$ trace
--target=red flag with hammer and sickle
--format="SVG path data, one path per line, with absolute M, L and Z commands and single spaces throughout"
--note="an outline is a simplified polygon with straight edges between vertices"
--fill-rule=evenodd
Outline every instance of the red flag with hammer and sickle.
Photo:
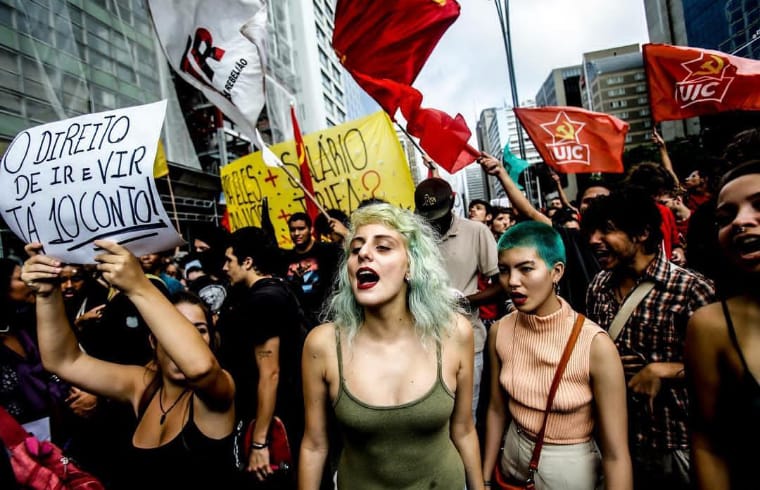
M 736 110 L 760 110 L 760 61 L 751 59 L 743 58 L 712 50 L 662 44 L 644 44 L 643 51 L 648 83 L 652 116 L 655 122 L 681 119 L 703 115 Z
M 625 122 L 608 114 L 592 112 L 581 108 L 556 106 L 533 108 L 513 108 L 516 116 L 528 134 L 538 152 L 546 163 L 557 172 L 566 173 L 592 173 L 596 172 L 613 173 L 624 172 L 622 158 L 626 135 L 630 126 Z
M 394 119 L 399 108 L 407 122 L 407 131 L 420 139 L 420 144 L 432 159 L 449 172 L 453 174 L 479 157 L 479 152 L 467 144 L 471 133 L 462 116 L 452 117 L 442 111 L 421 107 L 422 94 L 411 86 L 434 48 L 447 29 L 459 16 L 461 6 L 454 0 L 394 0 L 372 1 L 337 0 L 332 45 L 340 61 L 361 87 Z

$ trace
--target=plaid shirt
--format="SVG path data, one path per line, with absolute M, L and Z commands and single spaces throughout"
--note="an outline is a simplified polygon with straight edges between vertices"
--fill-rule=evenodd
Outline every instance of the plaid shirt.
M 622 355 L 636 353 L 643 355 L 647 363 L 660 362 L 682 362 L 687 323 L 694 310 L 715 300 L 715 290 L 711 281 L 695 273 L 679 267 L 666 260 L 661 250 L 636 283 L 646 280 L 654 282 L 655 286 L 644 298 L 632 313 L 615 342 Z M 687 426 L 688 400 L 685 384 L 679 380 L 665 380 L 659 393 L 654 401 L 654 414 L 650 414 L 647 398 L 634 396 L 629 391 L 629 421 L 631 429 L 629 435 L 637 446 L 658 449 L 687 449 L 689 445 Z M 616 299 L 614 291 L 620 280 L 615 271 L 601 271 L 594 277 L 587 291 L 587 316 L 605 329 L 609 328 L 622 303 Z

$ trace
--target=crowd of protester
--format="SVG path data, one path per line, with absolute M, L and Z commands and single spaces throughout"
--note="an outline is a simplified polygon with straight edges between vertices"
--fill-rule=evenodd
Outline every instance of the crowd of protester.
M 110 488 L 298 488 L 302 489 L 409 488 L 479 489 L 491 486 L 497 474 L 534 481 L 537 489 L 752 488 L 756 448 L 736 445 L 737 435 L 759 433 L 760 321 L 760 130 L 739 133 L 722 155 L 691 166 L 687 175 L 677 175 L 662 137 L 653 133 L 661 161 L 636 163 L 613 185 L 603 178 L 593 180 L 570 201 L 556 173 L 544 209 L 532 205 L 498 159 L 483 153 L 477 163 L 501 183 L 511 207 L 494 206 L 481 198 L 469 202 L 467 219 L 454 213 L 455 194 L 447 181 L 433 175 L 415 187 L 415 213 L 375 199 L 364 202 L 351 215 L 335 209 L 315 219 L 298 212 L 287 219 L 293 247 L 281 248 L 268 226 L 242 228 L 232 233 L 208 223 L 190 229 L 189 250 L 170 250 L 137 257 L 117 244 L 100 240 L 96 264 L 65 264 L 43 254 L 40 243 L 27 244 L 25 260 L 0 259 L 0 405 L 37 438 L 51 440 Z M 562 350 L 577 322 L 579 335 L 551 408 L 544 405 Z M 286 465 L 272 460 L 272 427 L 276 418 L 285 424 L 293 459 Z M 544 443 L 538 469 L 528 467 L 537 438 Z M 240 447 L 240 427 L 251 426 L 249 447 Z

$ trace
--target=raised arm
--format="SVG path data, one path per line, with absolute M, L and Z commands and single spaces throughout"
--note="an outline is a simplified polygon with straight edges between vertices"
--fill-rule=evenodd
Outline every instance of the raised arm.
M 652 135 L 652 139 L 655 144 L 658 148 L 660 153 L 661 159 L 663 166 L 672 176 L 678 188 L 680 188 L 680 180 L 675 172 L 668 152 L 666 146 L 665 142 L 661 135 L 658 133 L 656 129 L 653 129 Z
M 157 341 L 187 379 L 188 384 L 208 407 L 213 410 L 226 411 L 234 396 L 234 386 L 230 375 L 222 370 L 214 354 L 195 326 L 155 287 L 144 273 L 137 258 L 125 248 L 113 242 L 99 240 L 94 243 L 106 252 L 96 257 L 97 267 L 107 281 L 126 295 L 135 306 L 143 318 Z
M 25 249 L 30 258 L 26 261 L 22 269 L 22 280 L 35 292 L 36 298 L 37 328 L 38 342 L 43 366 L 63 379 L 89 392 L 122 401 L 133 401 L 137 387 L 144 374 L 144 367 L 127 366 L 103 361 L 87 355 L 79 347 L 75 334 L 68 321 L 58 280 L 62 266 L 61 262 L 41 254 L 43 246 L 39 243 L 30 243 Z
M 430 172 L 430 177 L 436 177 L 436 178 L 440 177 L 439 171 L 437 166 L 433 160 L 429 158 L 426 154 L 422 153 L 422 158 L 423 162 Z
M 551 219 L 546 216 L 535 208 L 523 194 L 509 175 L 499 160 L 488 154 L 482 153 L 477 160 L 487 173 L 498 178 L 507 195 L 512 205 L 520 214 L 533 220 L 552 225 Z
M 579 218 L 580 212 L 576 207 L 572 205 L 567 196 L 562 186 L 560 177 L 553 169 L 549 169 L 552 178 L 556 185 L 557 191 L 561 202 L 563 206 L 567 208 L 572 210 Z
M 594 338 L 591 345 L 590 362 L 590 372 L 597 417 L 597 423 L 605 484 L 605 488 L 612 490 L 631 490 L 633 486 L 632 468 L 627 436 L 628 426 L 627 422 L 626 387 L 622 364 L 617 349 L 608 334 L 600 332 Z

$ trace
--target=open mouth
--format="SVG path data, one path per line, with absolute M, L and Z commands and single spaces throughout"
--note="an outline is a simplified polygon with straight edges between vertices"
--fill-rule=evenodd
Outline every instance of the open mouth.
M 593 252 L 595 256 L 600 263 L 606 263 L 611 260 L 612 254 L 605 248 L 593 248 Z
M 754 235 L 743 235 L 734 238 L 733 243 L 734 247 L 742 256 L 751 255 L 760 252 L 760 236 Z
M 519 306 L 524 305 L 527 301 L 527 296 L 523 294 L 515 292 L 511 292 L 510 295 L 511 298 L 513 303 L 517 306 Z
M 368 289 L 372 287 L 379 281 L 379 277 L 377 273 L 373 270 L 369 268 L 362 268 L 357 271 L 356 277 L 357 283 L 357 287 L 360 289 Z

